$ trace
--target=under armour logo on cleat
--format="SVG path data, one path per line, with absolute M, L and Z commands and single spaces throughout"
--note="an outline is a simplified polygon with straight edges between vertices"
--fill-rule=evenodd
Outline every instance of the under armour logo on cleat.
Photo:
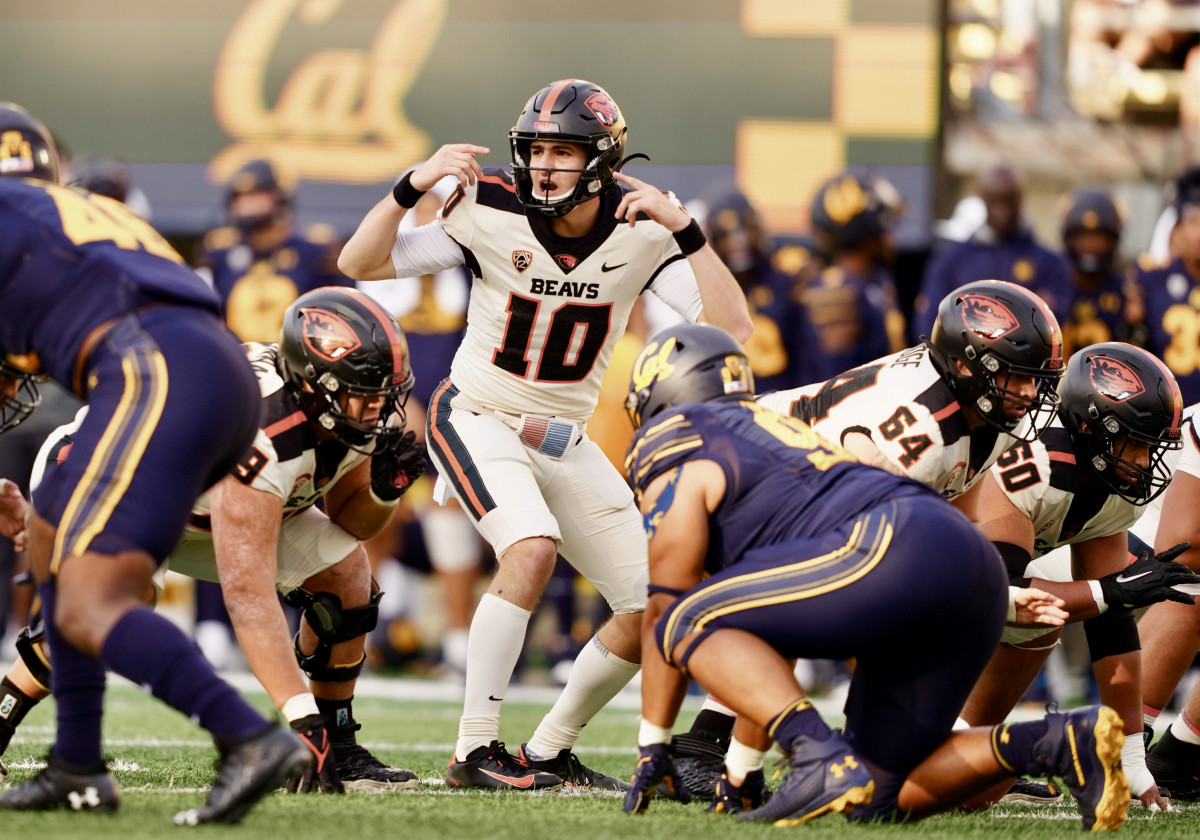
M 836 778 L 841 779 L 845 773 L 847 769 L 859 769 L 859 764 L 852 755 L 846 755 L 841 763 L 834 763 L 830 765 L 830 771 L 834 774 Z
M 89 785 L 84 791 L 82 795 L 77 791 L 70 791 L 67 798 L 71 808 L 77 811 L 87 808 L 96 808 L 100 806 L 101 802 L 97 788 Z

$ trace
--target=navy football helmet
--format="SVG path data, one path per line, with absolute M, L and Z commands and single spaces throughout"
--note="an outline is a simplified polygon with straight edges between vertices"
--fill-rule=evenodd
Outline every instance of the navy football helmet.
M 226 192 L 226 207 L 235 226 L 244 231 L 252 231 L 268 226 L 288 212 L 291 206 L 294 190 L 292 184 L 285 179 L 277 167 L 269 159 L 251 160 L 241 167 L 230 180 Z M 272 208 L 259 212 L 249 213 L 234 210 L 232 206 L 235 199 L 244 195 L 258 192 L 271 194 L 275 199 Z
M 704 218 L 703 229 L 710 244 L 735 277 L 745 277 L 771 259 L 772 243 L 760 216 L 745 194 L 740 191 L 731 180 L 710 186 L 702 193 L 699 200 L 704 206 Z
M 1025 440 L 1035 440 L 1049 424 L 1059 401 L 1056 387 L 1063 372 L 1062 334 L 1054 315 L 1038 295 L 1014 284 L 991 279 L 964 285 L 942 299 L 927 345 L 932 348 L 931 358 L 961 405 L 974 408 L 984 421 L 1003 432 Z M 1001 387 L 996 378 L 1003 373 L 1034 377 L 1037 395 L 1030 401 L 1007 386 Z M 1004 410 L 1005 404 L 1023 406 L 1028 413 L 1012 416 Z M 1030 421 L 1023 430 L 1019 427 L 1027 415 Z
M 308 418 L 353 449 L 371 453 L 378 438 L 396 433 L 403 428 L 405 417 L 404 407 L 414 382 L 406 338 L 397 321 L 369 296 L 350 287 L 323 287 L 302 295 L 286 309 L 279 346 L 279 365 L 283 378 Z M 375 417 L 367 415 L 368 409 L 379 406 Z
M 584 80 L 560 80 L 547 85 L 529 100 L 509 134 L 514 181 L 517 197 L 524 206 L 552 217 L 563 216 L 576 206 L 598 195 L 613 182 L 613 173 L 621 168 L 626 141 L 627 126 L 614 100 L 600 87 Z M 535 176 L 529 165 L 531 145 L 535 139 L 581 144 L 586 155 L 584 168 L 580 171 L 580 179 L 573 191 L 562 196 L 536 197 L 533 189 Z
M 89 191 L 125 203 L 129 190 L 130 180 L 128 168 L 120 161 L 113 157 L 105 155 L 86 155 L 72 159 L 69 164 L 70 176 L 68 184 L 72 186 L 78 186 Z
M 905 211 L 905 202 L 894 186 L 880 175 L 861 177 L 847 171 L 825 182 L 817 191 L 810 204 L 810 220 L 814 239 L 826 254 L 859 248 L 871 238 L 881 236 L 895 226 Z
M 57 183 L 60 177 L 60 157 L 55 141 L 45 126 L 20 106 L 11 102 L 0 102 L 0 176 L 12 176 L 29 177 Z
M 753 374 L 745 350 L 731 335 L 718 327 L 696 324 L 684 324 L 666 329 L 649 339 L 634 363 L 625 408 L 635 430 L 662 411 L 676 405 L 721 400 L 752 400 L 755 394 Z
M 1171 477 L 1171 469 L 1165 461 L 1167 452 L 1182 448 L 1181 424 L 1184 398 L 1174 377 L 1161 361 L 1142 349 L 1119 342 L 1106 342 L 1085 347 L 1072 355 L 1059 389 L 1061 397 L 1060 415 L 1072 441 L 1076 455 L 1112 492 L 1140 506 L 1149 503 L 1166 489 Z M 1144 468 L 1123 457 L 1131 442 L 1149 447 L 1149 463 Z
M 1081 273 L 1089 275 L 1101 275 L 1111 271 L 1124 225 L 1124 213 L 1110 193 L 1103 189 L 1095 188 L 1083 188 L 1072 192 L 1062 215 L 1061 231 L 1065 248 L 1072 263 Z M 1098 233 L 1107 236 L 1109 244 L 1102 252 L 1080 251 L 1076 240 L 1077 234 Z

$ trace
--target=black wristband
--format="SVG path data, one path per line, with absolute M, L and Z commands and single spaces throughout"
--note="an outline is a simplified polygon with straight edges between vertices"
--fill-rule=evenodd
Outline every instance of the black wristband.
M 411 172 L 407 173 L 393 186 L 392 193 L 394 199 L 398 205 L 404 208 L 409 209 L 413 208 L 426 192 L 418 190 L 411 184 Z
M 705 235 L 697 222 L 693 219 L 688 226 L 672 235 L 684 256 L 688 256 L 700 250 L 707 242 Z

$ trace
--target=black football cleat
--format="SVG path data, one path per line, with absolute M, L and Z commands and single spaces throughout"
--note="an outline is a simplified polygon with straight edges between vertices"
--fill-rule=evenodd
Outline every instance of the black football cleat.
M 382 792 L 413 789 L 419 788 L 419 780 L 416 774 L 410 770 L 394 768 L 385 765 L 364 747 L 356 744 L 340 749 L 334 743 L 333 752 L 337 772 L 346 789 L 367 792 Z
M 555 775 L 561 779 L 564 788 L 579 791 L 595 790 L 624 792 L 630 789 L 629 783 L 615 777 L 602 774 L 585 766 L 570 749 L 561 750 L 555 758 L 547 760 L 534 760 L 529 758 L 526 744 L 521 744 L 516 759 L 519 763 L 532 770 Z
M 206 823 L 236 823 L 265 795 L 303 772 L 312 760 L 312 753 L 302 740 L 291 731 L 272 725 L 263 733 L 228 750 L 219 761 L 216 779 L 202 808 L 184 811 L 174 815 L 176 825 L 196 825 Z
M 450 786 L 468 788 L 493 788 L 514 790 L 534 790 L 560 787 L 564 781 L 558 775 L 534 770 L 524 765 L 508 753 L 503 742 L 494 741 L 471 751 L 462 761 L 454 756 L 447 767 L 446 780 Z
M 807 736 L 800 737 L 793 746 L 789 760 L 791 771 L 778 790 L 764 806 L 738 815 L 740 820 L 769 821 L 778 826 L 801 825 L 827 813 L 834 812 L 849 815 L 857 807 L 871 804 L 874 791 L 874 780 L 865 765 L 839 732 L 823 741 Z
M 1200 802 L 1200 746 L 1181 741 L 1168 730 L 1147 754 L 1147 767 L 1155 778 L 1162 796 L 1173 801 Z
M 1009 804 L 1040 805 L 1050 805 L 1062 803 L 1064 797 L 1062 788 L 1050 782 L 1019 778 L 1013 784 L 1005 795 L 997 802 Z
M 119 789 L 107 771 L 83 774 L 70 771 L 56 755 L 50 754 L 46 767 L 31 779 L 13 788 L 0 796 L 0 809 L 17 810 L 51 810 L 62 809 L 103 813 L 115 812 L 119 805 Z

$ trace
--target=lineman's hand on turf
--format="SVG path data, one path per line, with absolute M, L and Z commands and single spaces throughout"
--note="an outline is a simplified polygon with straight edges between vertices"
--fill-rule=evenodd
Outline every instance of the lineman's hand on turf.
M 338 775 L 323 715 L 316 714 L 306 716 L 291 722 L 291 727 L 305 743 L 313 755 L 313 759 L 302 775 L 289 780 L 287 790 L 291 793 L 344 793 L 344 786 Z
M 691 796 L 684 785 L 678 779 L 669 745 L 661 743 L 640 747 L 638 762 L 631 780 L 631 788 L 626 794 L 623 805 L 625 812 L 636 813 L 643 813 L 647 810 L 650 800 L 661 788 L 671 792 L 669 797 L 685 804 L 691 802 Z
M 1063 626 L 1069 618 L 1069 613 L 1064 610 L 1065 601 L 1045 591 L 1035 588 L 1026 588 L 1010 587 L 1008 623 L 1023 626 L 1037 625 L 1052 626 Z
M 371 459 L 371 488 L 377 498 L 385 502 L 398 500 L 424 472 L 426 461 L 426 448 L 424 443 L 415 441 L 415 431 L 409 431 L 401 435 L 392 435 L 382 440 Z
M 1143 552 L 1136 560 L 1122 571 L 1100 578 L 1099 583 L 1106 602 L 1111 606 L 1123 605 L 1128 608 L 1137 608 L 1168 600 L 1191 605 L 1195 603 L 1195 597 L 1176 590 L 1171 587 L 1182 584 L 1200 584 L 1200 577 L 1182 564 L 1171 561 L 1191 547 L 1190 542 L 1183 542 L 1156 555 L 1148 551 Z

